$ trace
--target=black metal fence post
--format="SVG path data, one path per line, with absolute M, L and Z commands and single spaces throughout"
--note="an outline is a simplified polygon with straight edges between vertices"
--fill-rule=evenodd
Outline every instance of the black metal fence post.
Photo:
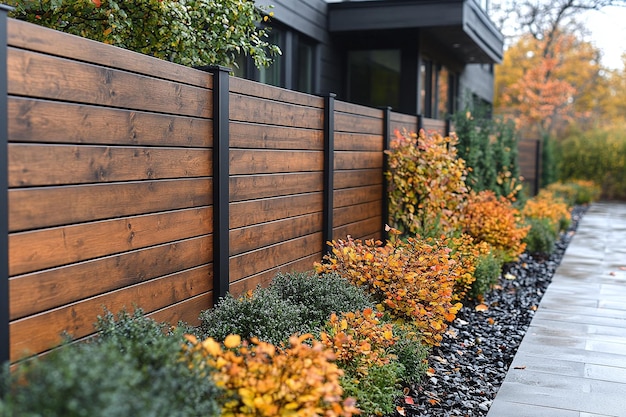
M 389 182 L 386 176 L 386 172 L 389 171 L 389 156 L 384 152 L 390 150 L 391 138 L 391 107 L 385 107 L 383 110 L 383 176 L 382 203 L 382 236 L 384 240 L 388 239 L 388 232 L 386 229 L 389 222 L 389 199 L 388 188 Z
M 420 114 L 418 115 L 417 116 L 417 132 L 415 133 L 419 134 L 420 130 L 423 129 L 423 116 L 424 115 Z
M 220 298 L 226 296 L 229 290 L 229 196 L 229 78 L 230 68 L 219 66 L 210 66 L 205 69 L 213 75 L 213 211 L 213 262 L 214 266 L 213 289 L 213 303 L 216 304 Z
M 333 206 L 334 184 L 334 103 L 336 95 L 333 93 L 328 93 L 324 98 L 324 156 L 323 213 L 323 246 L 322 248 L 323 254 L 330 253 L 330 247 L 326 244 L 333 239 Z
M 8 214 L 8 123 L 7 119 L 8 115 L 7 56 L 7 12 L 11 9 L 4 5 L 0 5 L 0 197 L 0 322 L 0 364 L 10 361 L 10 335 L 9 286 L 8 241 L 9 222 Z

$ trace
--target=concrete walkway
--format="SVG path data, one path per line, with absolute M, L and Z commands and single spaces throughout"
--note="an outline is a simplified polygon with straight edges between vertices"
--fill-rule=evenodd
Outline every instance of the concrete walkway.
M 626 204 L 608 203 L 597 203 L 592 205 L 583 218 L 547 291 L 544 296 L 503 383 L 488 413 L 488 417 L 596 417 L 615 416 L 626 417 Z

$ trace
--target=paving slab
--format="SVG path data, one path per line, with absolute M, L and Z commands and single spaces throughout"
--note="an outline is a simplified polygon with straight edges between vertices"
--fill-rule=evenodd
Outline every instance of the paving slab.
M 594 203 L 584 216 L 538 308 L 502 385 L 489 410 L 488 417 L 626 417 L 626 204 L 614 203 Z

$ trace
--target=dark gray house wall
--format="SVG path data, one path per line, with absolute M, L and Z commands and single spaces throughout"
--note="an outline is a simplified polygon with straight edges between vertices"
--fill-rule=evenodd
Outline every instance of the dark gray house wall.
M 492 67 L 502 59 L 503 37 L 489 19 L 477 0 L 353 0 L 349 1 L 303 0 L 255 0 L 258 6 L 273 6 L 272 26 L 282 34 L 281 80 L 272 83 L 288 88 L 318 94 L 335 92 L 339 99 L 370 105 L 392 105 L 396 111 L 436 118 L 440 118 L 460 108 L 467 97 L 492 104 L 494 78 Z M 314 43 L 314 59 L 310 64 L 312 81 L 307 84 L 308 90 L 299 87 L 298 79 L 301 61 L 296 57 L 301 42 Z M 399 97 L 390 98 L 390 103 L 385 103 L 385 96 L 380 94 L 385 82 L 392 83 L 390 90 L 398 90 Z M 355 94 L 355 90 L 362 91 L 365 85 L 379 93 L 369 95 Z M 397 65 L 385 60 L 386 55 L 395 57 Z M 360 61 L 373 68 L 361 71 Z M 362 78 L 355 88 L 354 74 Z M 439 83 L 449 83 L 446 91 L 442 90 Z M 440 110 L 442 100 L 447 111 Z

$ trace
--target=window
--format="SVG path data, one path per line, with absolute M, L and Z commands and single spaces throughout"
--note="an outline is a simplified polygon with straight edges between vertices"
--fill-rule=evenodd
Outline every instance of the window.
M 420 88 L 420 112 L 424 117 L 444 120 L 456 110 L 457 83 L 458 77 L 445 66 L 436 63 L 426 58 L 422 57 L 419 76 Z
M 283 63 L 283 59 L 285 51 L 285 32 L 277 28 L 275 26 L 269 34 L 267 41 L 271 44 L 278 45 L 283 53 L 283 55 L 273 56 L 273 63 L 268 67 L 259 68 L 259 74 L 258 81 L 262 83 L 281 87 L 285 86 Z
M 311 94 L 315 92 L 313 79 L 314 75 L 315 55 L 315 44 L 303 37 L 298 37 L 296 49 L 297 55 L 297 63 L 294 73 L 295 77 L 294 84 L 295 89 L 299 91 Z
M 399 95 L 400 85 L 401 54 L 399 49 L 391 50 L 369 50 L 349 51 L 348 56 L 348 88 L 347 95 L 349 101 L 371 106 L 388 106 L 399 108 L 400 99 Z

